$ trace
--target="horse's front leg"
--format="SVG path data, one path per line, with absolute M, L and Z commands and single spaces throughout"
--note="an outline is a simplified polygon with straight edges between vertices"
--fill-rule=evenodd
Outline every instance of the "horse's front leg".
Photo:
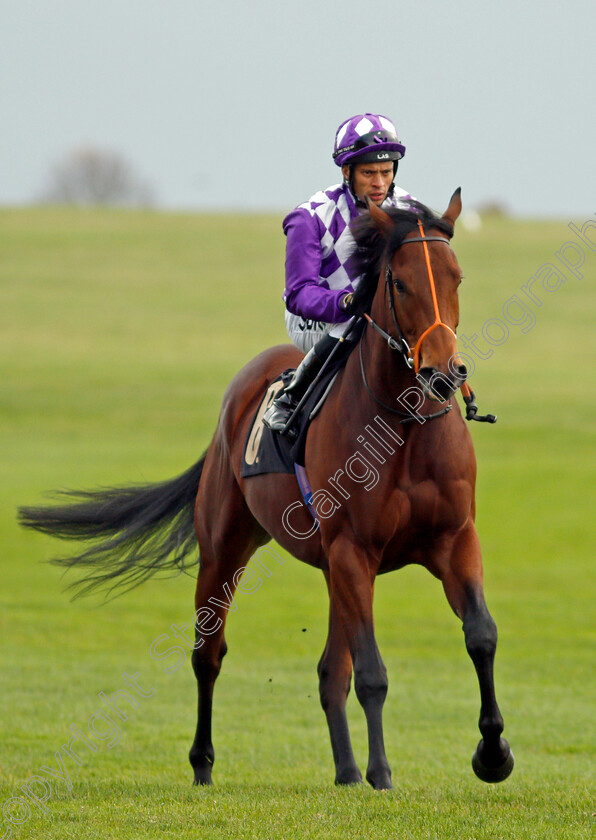
M 456 539 L 449 566 L 442 575 L 442 581 L 449 602 L 456 614 L 462 619 L 466 647 L 475 667 L 480 687 L 481 707 L 479 726 L 482 738 L 472 759 L 472 765 L 477 777 L 486 782 L 499 782 L 507 778 L 513 770 L 514 758 L 507 741 L 501 737 L 504 725 L 496 698 L 494 680 L 494 661 L 497 643 L 497 629 L 485 603 L 482 579 L 482 568 L 479 542 L 475 527 L 471 522 Z
M 336 612 L 342 624 L 354 665 L 355 691 L 365 713 L 368 731 L 369 757 L 366 775 L 367 781 L 376 789 L 392 789 L 391 772 L 385 753 L 382 720 L 382 711 L 388 688 L 387 673 L 376 643 L 373 619 L 373 584 L 378 562 L 354 543 L 342 536 L 335 539 L 328 550 L 331 609 Z
M 329 629 L 325 649 L 318 665 L 319 684 L 321 704 L 327 718 L 336 772 L 335 783 L 343 785 L 362 783 L 362 776 L 354 758 L 346 713 L 346 701 L 349 693 L 353 667 L 351 655 L 343 625 L 338 615 L 334 600 L 330 598 Z M 329 574 L 325 576 L 330 590 Z

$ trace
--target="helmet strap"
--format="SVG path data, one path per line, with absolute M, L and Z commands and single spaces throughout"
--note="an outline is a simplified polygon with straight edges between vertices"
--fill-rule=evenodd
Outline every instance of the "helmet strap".
M 353 164 L 348 164 L 349 168 L 349 175 L 348 179 L 343 178 L 345 183 L 346 182 L 354 199 L 355 205 L 358 207 L 368 208 L 366 202 L 359 198 L 356 193 L 353 182 L 354 166 Z

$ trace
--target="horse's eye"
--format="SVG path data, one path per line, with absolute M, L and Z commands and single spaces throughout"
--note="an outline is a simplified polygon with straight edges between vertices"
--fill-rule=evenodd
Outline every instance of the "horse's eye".
M 402 295 L 406 293 L 406 288 L 402 281 L 397 278 L 394 278 L 393 280 L 395 288 L 398 294 Z

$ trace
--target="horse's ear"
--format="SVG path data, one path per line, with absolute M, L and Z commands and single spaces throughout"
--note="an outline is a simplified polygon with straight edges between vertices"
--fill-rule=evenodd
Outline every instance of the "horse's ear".
M 395 227 L 395 223 L 389 215 L 366 196 L 366 200 L 369 212 L 372 219 L 377 227 L 384 236 L 389 236 Z
M 458 187 L 451 197 L 449 205 L 442 218 L 454 225 L 460 214 L 462 209 L 461 192 L 461 187 Z

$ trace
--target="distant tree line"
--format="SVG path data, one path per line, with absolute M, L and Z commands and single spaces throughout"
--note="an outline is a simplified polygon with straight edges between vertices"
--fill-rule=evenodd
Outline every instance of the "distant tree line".
M 42 200 L 48 203 L 86 205 L 150 206 L 155 202 L 154 192 L 151 186 L 137 175 L 129 161 L 117 152 L 92 146 L 85 146 L 71 150 L 52 167 L 47 187 L 42 196 Z

